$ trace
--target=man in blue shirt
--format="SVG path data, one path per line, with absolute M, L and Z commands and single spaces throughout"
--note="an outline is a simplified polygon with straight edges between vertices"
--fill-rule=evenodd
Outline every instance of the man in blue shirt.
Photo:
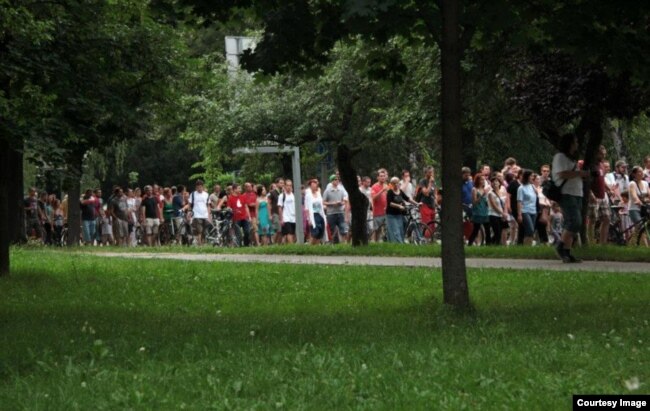
M 462 178 L 463 182 L 462 189 L 462 196 L 461 196 L 463 208 L 468 218 L 471 218 L 472 202 L 472 193 L 473 185 L 471 173 L 471 169 L 468 167 L 462 167 Z

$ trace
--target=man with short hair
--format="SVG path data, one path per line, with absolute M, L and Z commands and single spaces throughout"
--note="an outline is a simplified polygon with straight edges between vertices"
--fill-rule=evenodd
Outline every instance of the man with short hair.
M 540 167 L 540 175 L 541 181 L 542 183 L 546 181 L 550 178 L 550 165 L 546 164 L 545 164 Z
M 327 223 L 331 230 L 333 240 L 335 237 L 335 232 L 338 232 L 339 242 L 343 243 L 347 241 L 348 231 L 348 227 L 345 220 L 345 211 L 348 200 L 346 192 L 339 188 L 339 179 L 336 175 L 332 175 L 329 180 L 332 185 L 330 189 L 326 190 L 323 196 L 323 205 L 325 206 L 326 212 Z
M 112 226 L 113 236 L 115 241 L 118 246 L 128 246 L 129 231 L 128 227 L 129 213 L 129 207 L 127 197 L 120 186 L 114 189 L 112 198 L 108 205 L 108 213 L 113 219 Z
M 33 229 L 40 239 L 44 240 L 45 232 L 42 223 L 44 217 L 38 205 L 38 199 L 36 187 L 31 187 L 28 192 L 28 196 L 24 198 L 23 205 L 25 214 L 26 234 L 29 238 Z
M 284 191 L 281 195 L 280 193 L 277 204 L 280 212 L 280 221 L 282 229 L 282 235 L 285 243 L 294 243 L 295 241 L 296 218 L 295 199 L 293 191 L 293 184 L 291 180 L 287 179 L 284 185 Z
M 141 202 L 140 211 L 140 221 L 142 226 L 144 226 L 145 236 L 145 242 L 151 247 L 155 245 L 155 238 L 157 238 L 161 219 L 161 212 L 160 210 L 158 196 L 153 194 L 153 189 L 151 185 L 147 185 L 144 189 L 144 195 Z
M 187 209 L 191 208 L 192 212 L 193 212 L 191 225 L 195 242 L 199 246 L 203 244 L 203 235 L 210 223 L 211 219 L 211 214 L 209 210 L 209 195 L 204 189 L 204 182 L 200 179 L 195 182 L 195 191 L 192 192 L 188 200 L 188 205 L 184 207 Z
M 387 180 L 388 176 L 387 169 L 382 168 L 377 171 L 377 181 L 371 188 L 372 203 L 373 215 L 374 229 L 372 237 L 373 241 L 378 242 L 381 236 L 380 227 L 385 226 L 386 222 L 387 195 L 388 187 Z
M 227 206 L 233 210 L 233 222 L 243 230 L 243 241 L 245 246 L 250 246 L 250 229 L 251 227 L 250 222 L 251 218 L 250 213 L 250 209 L 247 203 L 244 195 L 242 195 L 241 186 L 238 184 L 233 184 L 232 187 L 233 193 L 228 197 Z

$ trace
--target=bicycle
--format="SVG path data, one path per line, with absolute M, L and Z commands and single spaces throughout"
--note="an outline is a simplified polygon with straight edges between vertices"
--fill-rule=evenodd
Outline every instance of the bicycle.
M 623 246 L 630 244 L 631 239 L 633 244 L 640 245 L 644 236 L 650 241 L 650 205 L 644 205 L 641 210 L 642 220 L 623 229 L 623 220 L 619 211 L 624 207 L 619 205 L 610 205 L 611 215 L 608 230 L 608 243 Z M 600 229 L 602 228 L 598 221 L 595 227 L 595 238 L 599 238 Z
M 405 235 L 405 242 L 417 245 L 421 245 L 432 244 L 434 237 L 434 232 L 428 225 L 421 222 L 419 207 L 415 205 L 407 204 L 406 209 L 407 213 L 404 218 L 406 226 Z
M 233 222 L 233 212 L 230 208 L 216 212 L 216 218 L 208 228 L 205 237 L 207 242 L 214 246 L 237 247 L 241 246 L 243 237 L 243 234 L 241 228 Z

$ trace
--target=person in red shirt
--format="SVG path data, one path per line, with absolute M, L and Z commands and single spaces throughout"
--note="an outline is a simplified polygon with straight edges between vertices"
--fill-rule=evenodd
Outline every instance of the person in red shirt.
M 372 236 L 372 240 L 376 242 L 380 241 L 381 232 L 380 227 L 385 227 L 386 219 L 387 196 L 387 192 L 389 188 L 387 182 L 386 183 L 388 174 L 384 168 L 378 170 L 377 182 L 371 187 L 371 193 L 373 216 L 374 228 Z
M 605 182 L 605 174 L 603 162 L 606 157 L 606 148 L 601 145 L 597 154 L 596 162 L 592 168 L 592 178 L 590 188 L 590 196 L 588 230 L 590 240 L 595 240 L 595 226 L 597 221 L 600 221 L 600 227 L 599 244 L 603 245 L 607 244 L 611 214 L 608 193 L 609 188 Z
M 228 207 L 233 210 L 233 222 L 243 230 L 244 244 L 246 246 L 250 245 L 250 211 L 244 195 L 242 195 L 241 186 L 238 184 L 233 184 L 232 188 L 233 192 L 228 198 L 227 203 Z
M 257 201 L 257 195 L 254 189 L 254 184 L 247 182 L 244 185 L 244 192 L 242 196 L 249 210 L 251 224 L 250 229 L 253 235 L 248 238 L 254 239 L 255 245 L 259 245 L 259 237 L 257 233 L 257 224 L 258 226 L 256 209 Z

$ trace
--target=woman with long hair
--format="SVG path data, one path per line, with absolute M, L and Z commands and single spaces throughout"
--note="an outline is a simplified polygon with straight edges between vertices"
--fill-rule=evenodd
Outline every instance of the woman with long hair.
M 485 179 L 483 175 L 479 173 L 474 178 L 472 192 L 472 215 L 471 219 L 473 224 L 473 229 L 468 241 L 468 246 L 472 246 L 482 226 L 484 228 L 486 244 L 490 236 L 490 229 L 488 209 L 487 193 L 485 187 Z

